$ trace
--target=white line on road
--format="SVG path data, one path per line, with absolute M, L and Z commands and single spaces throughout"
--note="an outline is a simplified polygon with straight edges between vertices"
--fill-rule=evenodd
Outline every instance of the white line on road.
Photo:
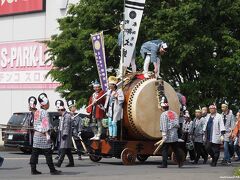
M 31 157 L 21 158 L 16 158 L 18 157 L 14 158 L 8 157 L 10 158 L 3 158 L 6 160 L 29 160 L 30 158 Z M 82 157 L 82 159 L 89 159 L 89 157 Z M 39 160 L 43 160 L 46 158 L 42 157 L 40 158 L 39 159 Z M 79 159 L 77 157 L 73 159 Z M 79 161 L 81 161 L 80 159 Z M 54 159 L 54 158 L 53 157 L 53 159 Z

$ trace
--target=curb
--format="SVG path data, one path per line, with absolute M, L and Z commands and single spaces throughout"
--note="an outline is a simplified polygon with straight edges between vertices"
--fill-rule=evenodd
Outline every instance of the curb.
M 0 145 L 0 152 L 11 151 L 19 151 L 19 149 L 17 148 L 4 147 L 4 145 Z

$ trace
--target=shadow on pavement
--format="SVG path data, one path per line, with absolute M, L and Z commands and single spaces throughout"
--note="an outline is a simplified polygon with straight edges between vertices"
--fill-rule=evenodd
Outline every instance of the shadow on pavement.
M 64 171 L 59 175 L 74 175 L 83 174 L 83 172 L 64 172 Z
M 15 168 L 0 168 L 0 172 L 2 170 L 13 170 L 24 169 L 21 167 L 17 167 Z

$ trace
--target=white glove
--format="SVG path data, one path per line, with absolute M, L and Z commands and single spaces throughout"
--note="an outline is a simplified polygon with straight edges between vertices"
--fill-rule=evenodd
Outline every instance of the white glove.
M 49 134 L 47 132 L 46 136 L 47 142 L 50 143 L 51 142 L 51 138 Z
M 162 136 L 162 139 L 164 143 L 167 139 L 167 137 L 166 136 Z
M 224 136 L 222 134 L 220 137 L 220 141 L 223 142 L 224 140 Z
M 164 143 L 167 139 L 167 137 L 165 132 L 162 132 L 162 139 Z
M 81 135 L 81 130 L 78 134 L 78 137 L 82 136 Z
M 207 141 L 206 140 L 206 136 L 204 134 L 203 136 L 203 142 Z

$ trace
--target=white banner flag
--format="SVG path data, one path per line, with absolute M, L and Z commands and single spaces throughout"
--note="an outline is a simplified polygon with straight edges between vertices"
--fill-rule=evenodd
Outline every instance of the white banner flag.
M 127 0 L 125 1 L 124 14 L 125 19 L 124 26 L 124 33 L 123 52 L 123 66 L 128 67 L 130 66 L 131 60 L 133 56 L 134 50 L 136 45 L 138 34 L 141 21 L 144 8 L 145 4 L 145 0 Z

